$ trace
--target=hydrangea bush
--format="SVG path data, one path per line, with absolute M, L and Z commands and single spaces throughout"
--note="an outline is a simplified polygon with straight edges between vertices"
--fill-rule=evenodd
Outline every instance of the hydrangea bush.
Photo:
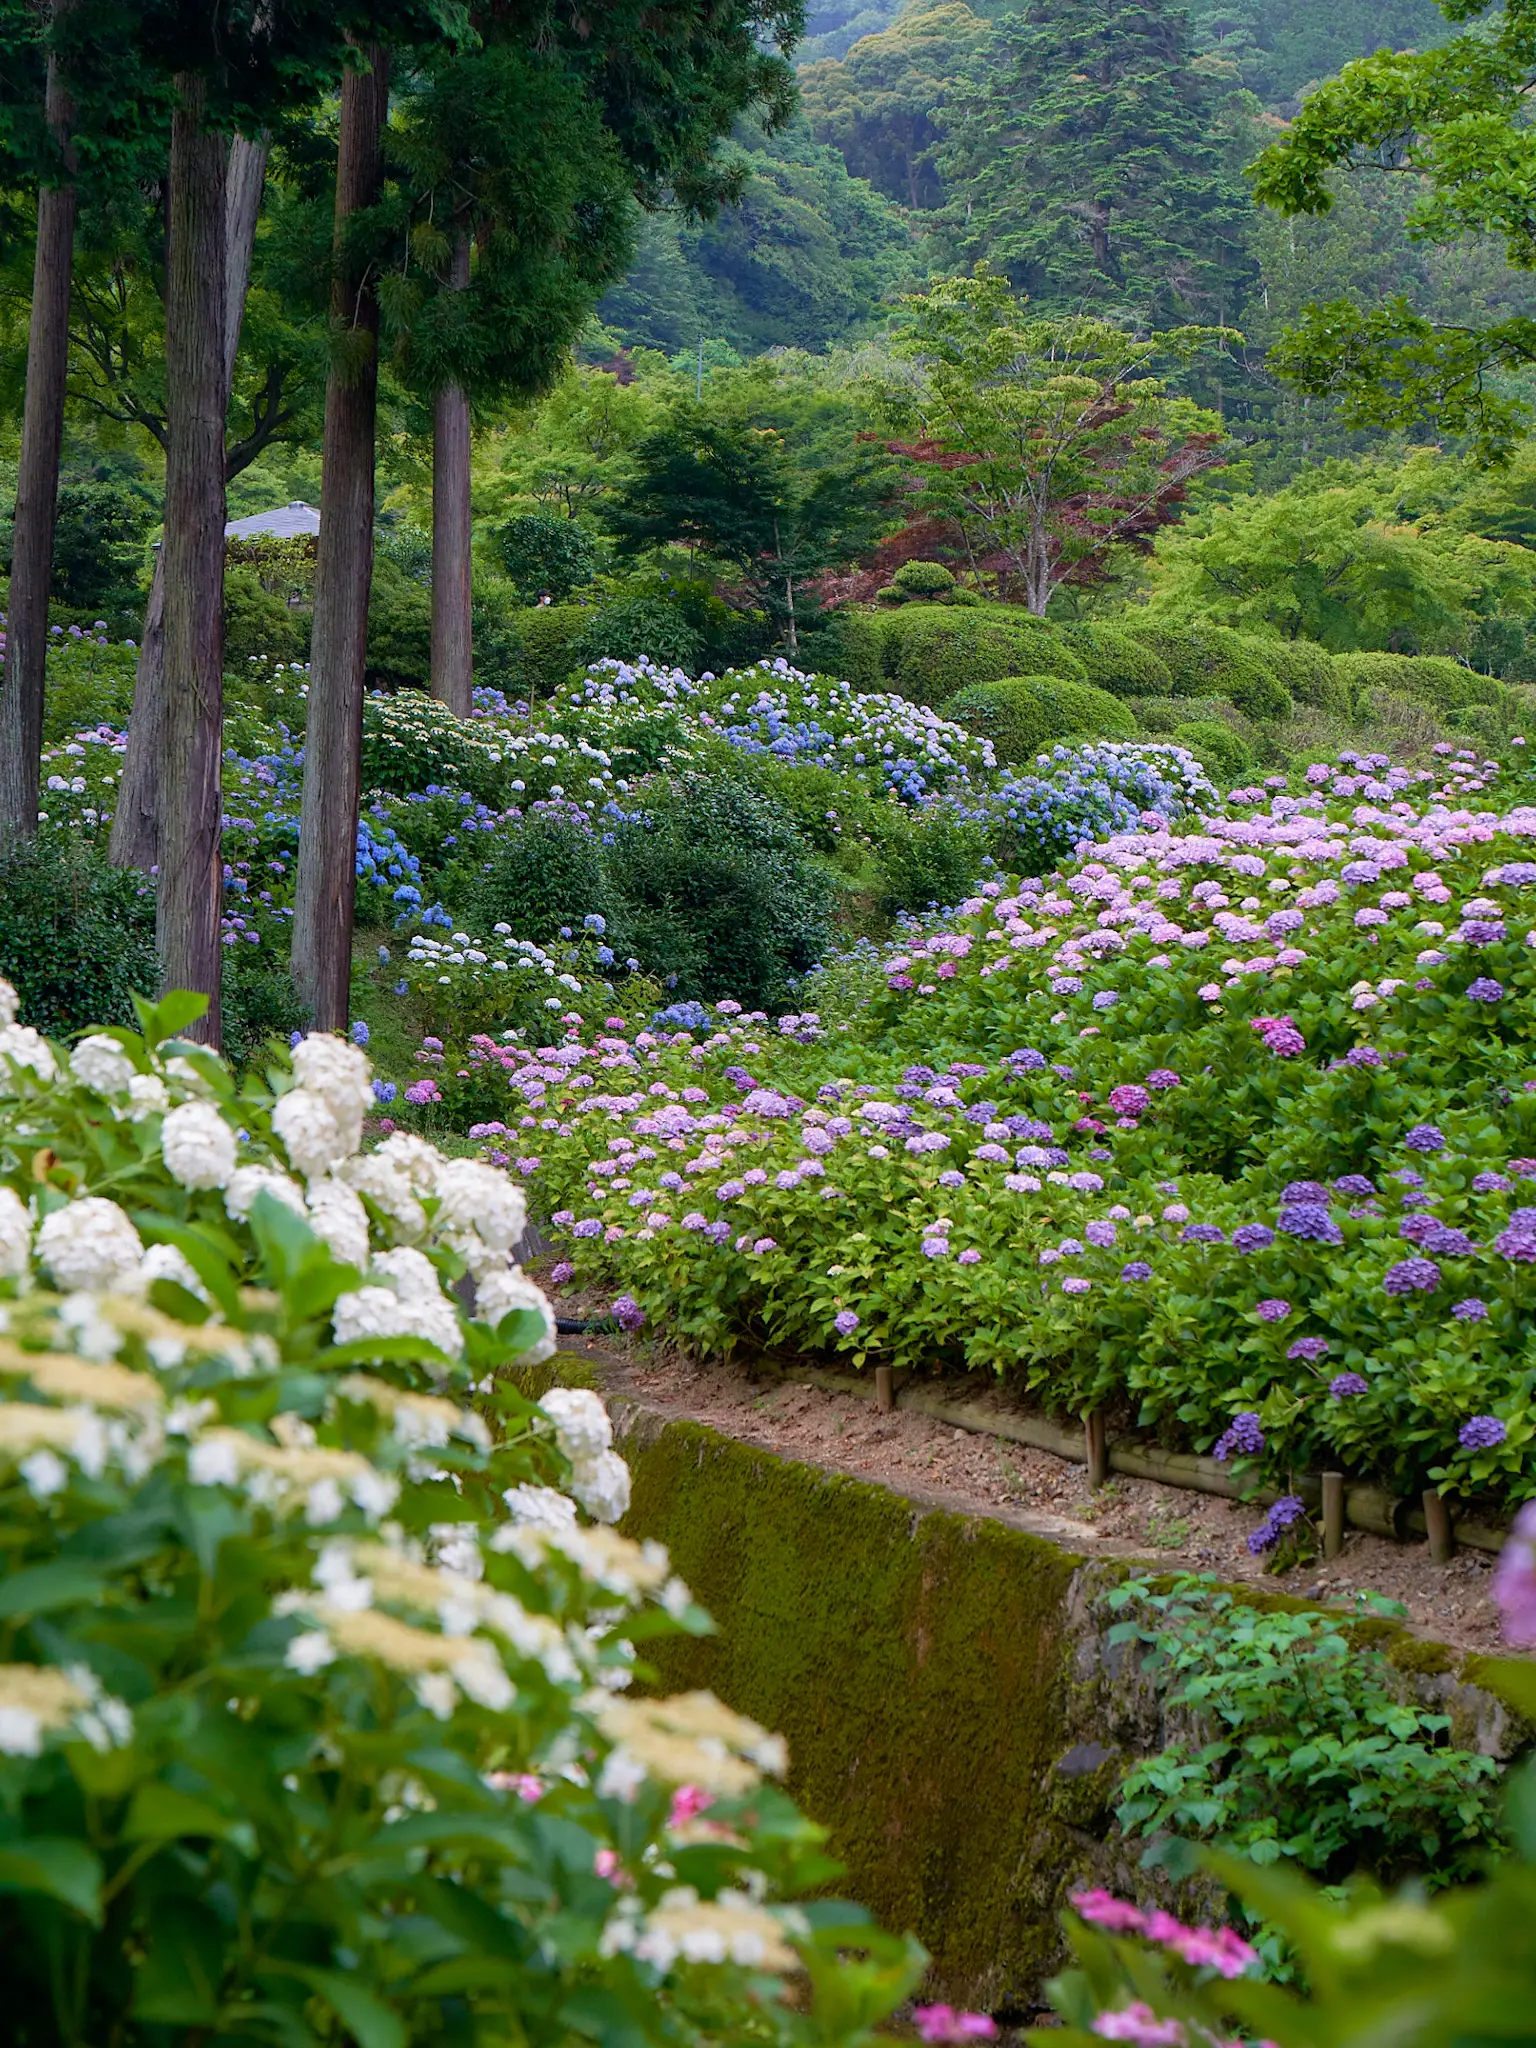
M 515 1265 L 524 1199 L 504 1173 L 402 1134 L 360 1150 L 372 1089 L 362 1051 L 335 1038 L 303 1039 L 288 1070 L 237 1084 L 213 1054 L 176 1040 L 198 1003 L 179 997 L 142 1011 L 143 1030 L 91 1033 L 70 1052 L 21 1025 L 0 995 L 0 1508 L 5 1659 L 0 1664 L 0 1899 L 13 2039 L 152 2045 L 173 2038 L 393 2048 L 453 2040 L 862 2042 L 912 1985 L 921 1957 L 822 1896 L 832 1867 L 782 1791 L 783 1744 L 704 1694 L 659 1699 L 629 1690 L 647 1638 L 707 1626 L 660 1550 L 617 1535 L 628 1479 L 597 1397 L 557 1387 L 535 1404 L 510 1373 L 553 1349 L 548 1304 Z

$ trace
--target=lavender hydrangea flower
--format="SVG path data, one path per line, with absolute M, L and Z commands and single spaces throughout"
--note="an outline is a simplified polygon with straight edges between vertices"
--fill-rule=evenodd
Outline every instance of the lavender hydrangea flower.
M 1269 1323 L 1284 1320 L 1291 1312 L 1291 1304 L 1283 1299 L 1267 1298 L 1256 1303 L 1256 1312 L 1262 1321 Z
M 1469 1297 L 1454 1305 L 1451 1312 L 1455 1319 L 1465 1322 L 1480 1322 L 1487 1319 L 1488 1309 L 1486 1303 L 1478 1297 Z
M 1383 1286 L 1386 1293 L 1393 1296 L 1402 1296 L 1415 1291 L 1433 1291 L 1440 1283 L 1440 1269 L 1431 1259 L 1414 1258 L 1399 1262 L 1389 1268 L 1383 1277 Z
M 1314 1364 L 1320 1361 L 1330 1350 L 1329 1340 L 1320 1336 L 1297 1338 L 1288 1349 L 1286 1355 L 1289 1360 L 1299 1360 Z
M 1225 1233 L 1217 1226 L 1190 1222 L 1181 1233 L 1181 1241 L 1191 1243 L 1216 1244 L 1226 1242 Z
M 1284 1234 L 1299 1240 L 1333 1246 L 1342 1243 L 1342 1233 L 1325 1204 L 1300 1203 L 1281 1207 L 1278 1218 L 1278 1228 Z
M 1265 1439 L 1258 1415 L 1250 1410 L 1239 1413 L 1216 1443 L 1212 1455 L 1223 1463 L 1235 1453 L 1242 1456 L 1255 1456 L 1264 1449 Z
M 1498 1418 L 1490 1415 L 1476 1415 L 1464 1423 L 1458 1434 L 1458 1440 L 1462 1448 L 1473 1451 L 1493 1449 L 1504 1443 L 1507 1436 L 1506 1424 Z
M 947 1257 L 950 1249 L 949 1240 L 941 1235 L 935 1235 L 924 1238 L 921 1249 L 924 1256 L 931 1258 Z
M 1232 1243 L 1235 1249 L 1244 1254 L 1266 1249 L 1273 1244 L 1275 1232 L 1265 1225 L 1253 1223 L 1240 1226 L 1232 1233 Z
M 571 1234 L 578 1239 L 591 1239 L 601 1234 L 603 1226 L 600 1218 L 583 1218 L 571 1226 Z
M 1330 1200 L 1329 1190 L 1317 1181 L 1302 1180 L 1290 1183 L 1281 1191 L 1280 1202 L 1284 1205 L 1327 1205 Z
M 1493 1171 L 1483 1171 L 1474 1176 L 1471 1185 L 1473 1192 L 1484 1193 L 1507 1191 L 1512 1184 L 1502 1175 Z
M 1503 986 L 1496 980 L 1489 977 L 1478 977 L 1469 986 L 1466 992 L 1468 1001 L 1483 1004 L 1495 1004 L 1502 1000 L 1505 992 Z
M 1350 1197 L 1369 1198 L 1375 1194 L 1374 1184 L 1364 1175 L 1352 1174 L 1340 1177 L 1334 1184 L 1337 1192 Z
M 844 1309 L 835 1316 L 833 1326 L 838 1335 L 844 1337 L 852 1335 L 860 1326 L 860 1317 L 850 1309 Z
M 1511 1212 L 1507 1227 L 1494 1239 L 1493 1250 L 1506 1259 L 1522 1263 L 1536 1263 L 1536 1209 L 1518 1208 Z
M 1491 1584 L 1491 1593 L 1500 1610 L 1503 1636 L 1514 1647 L 1536 1646 L 1536 1501 L 1528 1501 L 1519 1511 L 1503 1549 Z
M 1144 1261 L 1132 1261 L 1122 1268 L 1120 1278 L 1123 1283 L 1136 1283 L 1151 1279 L 1153 1270 L 1150 1264 Z
M 970 1266 L 980 1263 L 982 1258 L 981 1252 L 973 1247 L 968 1247 L 959 1253 L 957 1263 L 963 1266 Z
M 1437 1153 L 1445 1149 L 1446 1141 L 1441 1129 L 1431 1124 L 1420 1124 L 1411 1128 L 1405 1135 L 1403 1142 L 1408 1148 L 1423 1154 Z
M 632 1333 L 639 1330 L 646 1321 L 645 1313 L 630 1294 L 624 1292 L 611 1303 L 611 1314 L 624 1332 Z
M 1332 1400 L 1339 1401 L 1364 1394 L 1368 1391 L 1368 1381 L 1357 1372 L 1347 1371 L 1337 1375 L 1331 1380 L 1328 1391 Z
M 1298 1496 L 1284 1495 L 1270 1507 L 1262 1523 L 1247 1539 L 1247 1547 L 1251 1555 L 1261 1555 L 1275 1547 L 1284 1533 L 1306 1517 L 1305 1505 Z
M 1098 1248 L 1108 1248 L 1116 1243 L 1118 1233 L 1116 1225 L 1111 1221 L 1093 1220 L 1084 1226 L 1084 1236 L 1087 1243 Z

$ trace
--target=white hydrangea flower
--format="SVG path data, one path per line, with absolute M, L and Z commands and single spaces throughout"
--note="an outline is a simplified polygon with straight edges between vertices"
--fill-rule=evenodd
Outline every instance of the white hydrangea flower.
M 555 1425 L 556 1437 L 562 1452 L 574 1464 L 594 1459 L 612 1446 L 612 1426 L 603 1402 L 596 1394 L 586 1389 L 555 1387 L 546 1392 L 539 1406 Z
M 247 1219 L 258 1196 L 265 1191 L 301 1216 L 306 1214 L 303 1191 L 296 1182 L 276 1169 L 265 1165 L 255 1164 L 236 1167 L 224 1191 L 224 1204 L 229 1215 L 239 1220 Z
M 18 1066 L 30 1068 L 39 1080 L 46 1082 L 55 1079 L 57 1064 L 50 1047 L 35 1029 L 13 1023 L 0 1028 L 0 1056 Z
M 462 1258 L 477 1286 L 490 1277 L 505 1272 L 511 1263 L 506 1252 L 492 1248 L 474 1230 L 440 1232 L 438 1241 L 451 1249 Z
M 70 1070 L 81 1083 L 101 1094 L 116 1094 L 127 1091 L 136 1075 L 133 1065 L 119 1043 L 105 1034 L 93 1034 L 80 1041 L 70 1056 Z
M 170 1095 L 165 1083 L 159 1076 L 151 1074 L 134 1074 L 127 1085 L 130 1102 L 130 1117 L 136 1121 L 154 1114 L 163 1114 L 170 1108 Z
M 346 1141 L 346 1156 L 360 1148 L 363 1120 L 373 1103 L 369 1063 L 361 1049 L 342 1038 L 326 1033 L 309 1033 L 292 1051 L 292 1066 L 299 1087 L 324 1099 Z
M 273 1129 L 284 1144 L 293 1168 L 307 1179 L 320 1175 L 355 1151 L 325 1096 L 297 1086 L 279 1098 L 272 1112 Z
M 371 1155 L 403 1173 L 417 1193 L 425 1195 L 435 1193 L 441 1173 L 448 1162 L 440 1151 L 427 1140 L 408 1132 L 394 1132 Z
M 140 1287 L 145 1290 L 157 1279 L 171 1280 L 205 1302 L 208 1298 L 206 1291 L 194 1268 L 180 1249 L 171 1244 L 153 1245 L 145 1252 L 140 1265 L 138 1278 Z
M 440 1203 L 439 1222 L 448 1229 L 475 1232 L 490 1248 L 509 1253 L 524 1233 L 527 1209 L 522 1192 L 503 1170 L 469 1158 L 447 1161 L 437 1176 L 436 1191 Z
M 576 1522 L 574 1503 L 566 1495 L 552 1488 L 525 1483 L 504 1492 L 503 1498 L 511 1513 L 514 1522 L 558 1531 L 573 1528 Z
M 369 1232 L 366 1212 L 357 1194 L 342 1181 L 333 1177 L 311 1182 L 308 1198 L 309 1221 L 315 1233 L 339 1262 L 366 1268 L 369 1258 Z
M 19 997 L 13 985 L 6 979 L 0 976 L 0 1026 L 8 1026 L 14 1023 L 19 1012 Z
M 631 1488 L 629 1468 L 621 1456 L 612 1450 L 603 1450 L 594 1457 L 573 1461 L 571 1491 L 581 1506 L 597 1520 L 607 1523 L 618 1522 L 629 1509 Z
M 426 1214 L 414 1190 L 410 1174 L 399 1165 L 382 1157 L 381 1151 L 344 1160 L 336 1171 L 360 1195 L 366 1195 L 389 1220 L 399 1236 L 407 1240 L 418 1239 L 426 1230 Z
M 144 1249 L 137 1231 L 120 1205 L 101 1197 L 83 1197 L 46 1217 L 37 1235 L 36 1253 L 62 1291 L 109 1291 L 122 1286 L 138 1273 Z
M 27 1273 L 30 1257 L 32 1224 L 28 1210 L 12 1189 L 0 1186 L 0 1277 L 19 1278 Z
M 543 1332 L 528 1352 L 520 1355 L 522 1363 L 538 1364 L 553 1356 L 557 1348 L 556 1316 L 547 1299 L 537 1285 L 517 1269 L 509 1268 L 477 1281 L 475 1315 L 495 1328 L 507 1314 L 524 1308 L 538 1312 L 543 1324 Z
M 161 1133 L 161 1153 L 167 1169 L 179 1185 L 196 1190 L 226 1187 L 235 1170 L 236 1135 L 214 1105 L 196 1100 L 173 1109 L 165 1116 Z
M 165 1071 L 170 1080 L 174 1082 L 184 1095 L 199 1100 L 210 1101 L 216 1099 L 216 1091 L 206 1077 L 192 1061 L 182 1056 L 174 1056 L 167 1061 Z
M 452 1303 L 443 1296 L 435 1269 L 422 1253 L 406 1248 L 378 1254 L 371 1264 L 372 1283 L 339 1298 L 333 1313 L 333 1331 L 338 1344 L 398 1335 L 420 1336 L 454 1358 L 463 1351 L 463 1333 Z

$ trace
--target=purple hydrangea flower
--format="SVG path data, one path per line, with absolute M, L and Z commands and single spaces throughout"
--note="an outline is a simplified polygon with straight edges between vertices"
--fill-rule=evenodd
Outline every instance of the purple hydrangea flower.
M 1336 1191 L 1345 1196 L 1365 1198 L 1373 1196 L 1375 1192 L 1373 1183 L 1363 1175 L 1352 1174 L 1341 1177 L 1334 1183 Z
M 1280 1202 L 1284 1205 L 1327 1205 L 1330 1200 L 1329 1190 L 1317 1181 L 1302 1180 L 1290 1183 L 1281 1191 Z
M 624 1293 L 615 1299 L 611 1306 L 611 1313 L 623 1331 L 632 1333 L 639 1330 L 645 1323 L 645 1313 L 630 1294 Z
M 1410 1149 L 1427 1154 L 1437 1153 L 1445 1149 L 1446 1141 L 1439 1128 L 1431 1124 L 1420 1124 L 1411 1128 L 1405 1135 L 1403 1142 Z
M 1471 1185 L 1472 1191 L 1480 1193 L 1499 1192 L 1507 1191 L 1511 1184 L 1503 1175 L 1492 1171 L 1483 1171 L 1474 1176 Z
M 1181 1240 L 1185 1242 L 1211 1244 L 1226 1242 L 1225 1234 L 1219 1227 L 1207 1224 L 1191 1223 L 1181 1233 Z
M 1487 1319 L 1488 1313 L 1487 1304 L 1481 1299 L 1476 1297 L 1469 1297 L 1454 1305 L 1451 1312 L 1454 1318 L 1466 1322 L 1480 1322 Z
M 843 1309 L 835 1316 L 833 1326 L 838 1335 L 844 1337 L 852 1335 L 860 1326 L 860 1317 L 850 1309 Z
M 1277 1544 L 1283 1534 L 1306 1516 L 1305 1506 L 1299 1497 L 1290 1495 L 1282 1497 L 1271 1506 L 1259 1527 L 1246 1540 L 1251 1555 L 1262 1555 Z
M 1318 1363 L 1331 1349 L 1328 1339 L 1318 1336 L 1311 1336 L 1296 1339 L 1288 1349 L 1286 1355 L 1289 1360 L 1300 1360 L 1310 1363 Z
M 1503 1421 L 1492 1415 L 1479 1415 L 1471 1418 L 1463 1425 L 1458 1434 L 1458 1440 L 1462 1448 L 1474 1451 L 1493 1449 L 1505 1442 L 1508 1432 Z
M 601 1234 L 603 1226 L 600 1218 L 587 1218 L 577 1221 L 572 1227 L 571 1235 L 580 1239 L 591 1239 Z
M 1291 1313 L 1291 1304 L 1287 1301 L 1276 1298 L 1269 1298 L 1257 1302 L 1256 1311 L 1260 1319 L 1268 1323 L 1284 1320 Z
M 923 1238 L 921 1248 L 923 1255 L 930 1258 L 937 1258 L 947 1256 L 950 1249 L 949 1240 L 945 1237 L 936 1235 Z
M 1384 1291 L 1389 1295 L 1400 1296 L 1416 1291 L 1432 1291 L 1439 1285 L 1441 1276 L 1439 1267 L 1428 1258 L 1413 1258 L 1399 1262 L 1388 1269 L 1383 1278 Z
M 1264 1449 L 1265 1440 L 1258 1414 L 1245 1410 L 1237 1415 L 1215 1445 L 1213 1455 L 1218 1461 L 1225 1461 L 1235 1453 L 1244 1456 L 1255 1456 Z
M 1152 1071 L 1147 1075 L 1145 1084 L 1149 1089 L 1164 1090 L 1182 1085 L 1181 1077 L 1173 1070 L 1160 1068 Z
M 1110 990 L 1097 992 L 1092 999 L 1092 1010 L 1101 1013 L 1108 1010 L 1114 1006 L 1118 999 L 1117 992 Z
M 1381 1055 L 1375 1047 L 1367 1045 L 1354 1047 L 1344 1056 L 1342 1064 L 1351 1068 L 1379 1068 L 1383 1063 Z
M 1151 1278 L 1153 1269 L 1150 1264 L 1144 1261 L 1132 1261 L 1123 1267 L 1120 1276 L 1121 1282 L 1132 1283 L 1141 1282 Z
M 549 1276 L 551 1284 L 559 1286 L 570 1280 L 574 1274 L 575 1268 L 571 1262 L 566 1260 L 560 1260 L 551 1268 Z
M 1282 1207 L 1277 1218 L 1280 1232 L 1297 1239 L 1326 1245 L 1342 1244 L 1342 1232 L 1325 1205 L 1314 1203 L 1301 1203 Z
M 957 1263 L 964 1266 L 974 1265 L 981 1262 L 982 1256 L 981 1251 L 969 1246 L 958 1254 Z
M 1478 977 L 1469 986 L 1466 992 L 1469 1001 L 1485 1004 L 1493 1004 L 1502 1000 L 1505 992 L 1503 987 L 1497 980 L 1487 977 Z
M 1357 1372 L 1347 1371 L 1337 1375 L 1331 1380 L 1328 1391 L 1331 1399 L 1338 1401 L 1364 1394 L 1368 1391 L 1368 1381 Z
M 1246 1254 L 1266 1249 L 1273 1244 L 1275 1232 L 1265 1225 L 1253 1223 L 1240 1226 L 1232 1233 L 1232 1243 L 1235 1249 Z
M 1089 1291 L 1092 1283 L 1087 1279 L 1080 1276 L 1069 1276 L 1061 1282 L 1061 1291 L 1068 1295 L 1081 1295 Z
M 1490 1590 L 1500 1609 L 1503 1634 L 1509 1643 L 1526 1648 L 1536 1644 L 1536 1501 L 1529 1501 L 1520 1509 L 1501 1553 Z
M 1116 1243 L 1118 1234 L 1116 1225 L 1112 1221 L 1094 1220 L 1084 1226 L 1084 1236 L 1088 1244 L 1101 1248 L 1108 1248 Z

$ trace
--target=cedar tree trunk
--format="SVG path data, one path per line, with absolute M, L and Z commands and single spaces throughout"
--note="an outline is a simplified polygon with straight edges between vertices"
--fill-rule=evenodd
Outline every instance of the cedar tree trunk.
M 471 475 L 471 426 L 468 396 L 461 384 L 449 383 L 437 392 L 434 402 L 432 571 L 431 693 L 459 718 L 469 718 L 472 700 Z M 466 233 L 456 241 L 449 281 L 450 289 L 465 290 L 470 282 L 470 243 Z
M 157 549 L 137 660 L 132 715 L 110 845 L 112 864 L 152 871 L 158 860 L 158 801 L 164 744 L 164 547 Z M 256 227 L 264 191 L 269 145 L 265 137 L 253 141 L 237 134 L 230 145 L 225 191 L 226 227 L 224 353 L 226 403 L 232 381 L 250 275 Z
M 220 1037 L 223 573 L 225 509 L 225 193 L 228 145 L 203 125 L 205 87 L 195 74 L 181 74 L 172 122 L 165 301 L 167 432 L 164 538 L 163 727 L 157 932 L 163 986 L 206 993 L 210 1008 L 195 1033 L 216 1045 Z
M 14 520 L 13 556 L 6 631 L 4 688 L 0 695 L 0 843 L 33 837 L 37 829 L 49 607 L 69 345 L 68 325 L 76 209 L 75 187 L 68 182 L 40 185 L 22 432 Z M 73 169 L 70 129 L 73 111 L 55 56 L 49 56 L 44 117 L 66 173 Z M 55 20 L 71 0 L 55 0 Z
M 378 310 L 371 270 L 346 264 L 343 234 L 349 215 L 376 202 L 382 181 L 381 137 L 388 103 L 388 53 L 375 45 L 363 70 L 348 68 L 343 78 L 337 177 L 333 321 L 361 345 L 331 368 L 326 395 L 320 528 L 316 560 L 306 743 L 292 953 L 292 975 L 319 1031 L 345 1029 L 349 1010 L 367 617 L 372 574 Z

